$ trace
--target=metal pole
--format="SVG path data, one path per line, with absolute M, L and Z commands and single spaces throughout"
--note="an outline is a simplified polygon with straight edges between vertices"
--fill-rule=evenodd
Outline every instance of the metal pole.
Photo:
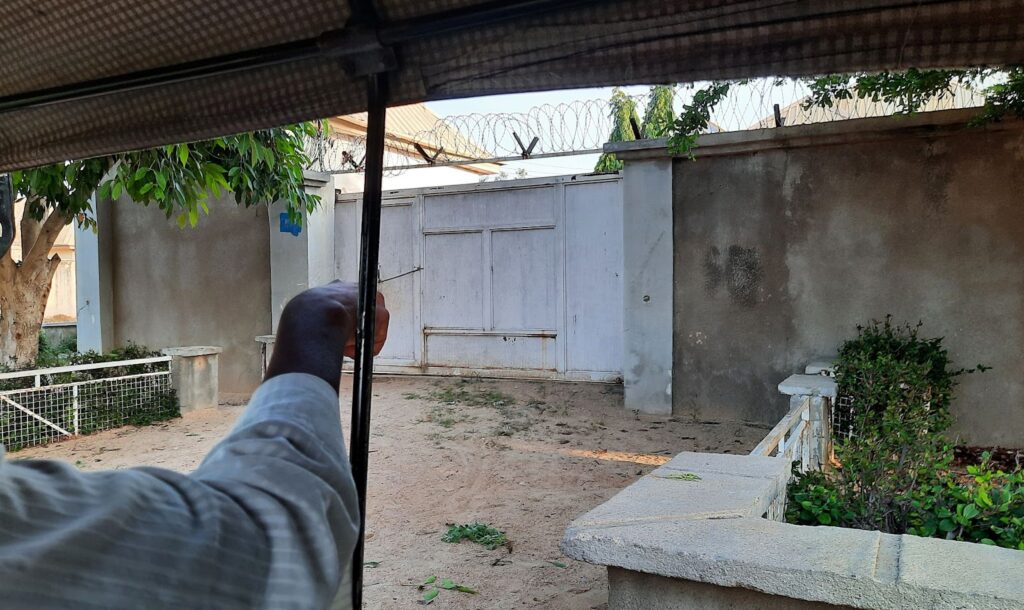
M 360 248 L 358 320 L 356 332 L 357 346 L 354 372 L 350 452 L 351 467 L 359 498 L 360 530 L 352 560 L 352 582 L 353 610 L 361 610 L 362 604 L 365 518 L 372 388 L 373 357 L 381 210 L 381 198 L 385 139 L 385 126 L 387 97 L 387 74 L 375 74 L 368 78 L 368 110 L 366 167 L 364 185 Z

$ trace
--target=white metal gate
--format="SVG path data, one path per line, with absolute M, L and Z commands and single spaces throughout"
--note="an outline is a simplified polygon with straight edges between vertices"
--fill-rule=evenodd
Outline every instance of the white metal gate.
M 377 362 L 380 370 L 453 374 L 538 377 L 609 381 L 621 379 L 622 345 L 622 190 L 619 176 L 570 176 L 387 192 L 383 206 L 380 264 L 381 287 L 392 315 L 389 341 Z M 354 280 L 357 276 L 360 204 L 359 194 L 338 196 L 335 218 L 336 276 Z

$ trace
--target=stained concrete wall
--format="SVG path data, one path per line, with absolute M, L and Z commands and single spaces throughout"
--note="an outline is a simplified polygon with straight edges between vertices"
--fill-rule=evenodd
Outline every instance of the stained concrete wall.
M 994 369 L 964 378 L 954 406 L 957 421 L 954 432 L 970 443 L 1024 446 L 1024 132 L 1019 123 L 978 130 L 930 124 L 938 119 L 923 116 L 912 119 L 872 120 L 788 128 L 745 144 L 740 135 L 711 141 L 696 162 L 676 160 L 673 167 L 675 254 L 674 411 L 703 418 L 752 420 L 771 424 L 786 411 L 787 400 L 776 391 L 777 383 L 812 360 L 834 355 L 840 342 L 856 333 L 856 325 L 891 313 L 896 321 L 923 322 L 925 336 L 942 336 L 956 364 L 967 366 L 983 363 Z
M 179 229 L 173 219 L 165 220 L 159 210 L 121 201 L 112 206 L 111 219 L 114 229 L 111 233 L 114 343 L 118 345 L 131 341 L 153 348 L 205 345 L 223 347 L 219 362 L 220 392 L 247 393 L 253 391 L 260 381 L 259 350 L 254 337 L 269 334 L 271 329 L 270 226 L 265 205 L 247 209 L 236 205 L 231 196 L 210 202 L 210 215 L 202 218 L 195 229 Z
M 699 582 L 690 581 L 608 567 L 609 591 L 608 610 L 733 610 L 746 609 L 769 610 L 854 610 L 850 607 L 777 596 L 746 589 L 725 587 Z

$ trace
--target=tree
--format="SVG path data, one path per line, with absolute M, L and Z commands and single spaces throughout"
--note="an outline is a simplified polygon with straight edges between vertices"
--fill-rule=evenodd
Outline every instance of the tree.
M 610 142 L 621 142 L 632 141 L 636 139 L 632 126 L 631 121 L 639 124 L 639 118 L 637 113 L 636 102 L 631 98 L 620 88 L 614 88 L 612 94 L 610 103 L 611 107 L 610 115 L 613 120 L 613 128 L 608 140 Z M 620 171 L 624 164 L 612 154 L 606 153 L 601 155 L 595 167 L 595 173 L 608 173 Z
M 92 198 L 119 200 L 122 196 L 145 206 L 155 203 L 168 217 L 176 216 L 179 227 L 196 226 L 201 214 L 209 214 L 208 199 L 230 191 L 238 204 L 247 206 L 278 201 L 285 202 L 293 218 L 300 218 L 303 211 L 312 211 L 320 200 L 303 189 L 303 172 L 310 160 L 303 146 L 307 138 L 317 134 L 318 125 L 309 123 L 202 141 L 63 163 L 10 173 L 14 192 L 26 202 L 20 225 L 22 260 L 14 261 L 10 251 L 0 256 L 0 366 L 22 367 L 32 365 L 37 357 L 39 335 L 50 286 L 61 259 L 48 255 L 62 229 L 72 222 L 96 229 Z
M 862 99 L 894 105 L 897 113 L 911 114 L 919 110 L 932 99 L 952 96 L 959 87 L 976 90 L 986 97 L 985 105 L 970 124 L 976 126 L 1000 120 L 1008 115 L 1024 119 L 1024 67 L 1014 66 L 1006 68 L 978 68 L 954 70 L 922 70 L 913 68 L 896 72 L 835 74 L 803 79 L 809 93 L 803 103 L 803 109 L 830 108 L 842 100 Z M 673 154 L 684 155 L 692 159 L 698 136 L 707 127 L 711 112 L 728 94 L 733 83 L 716 82 L 696 92 L 691 103 L 683 105 L 682 111 L 670 130 L 668 148 Z M 775 86 L 782 86 L 786 79 L 775 79 Z
M 642 134 L 644 139 L 652 139 L 667 136 L 675 120 L 675 115 L 673 107 L 675 94 L 674 88 L 667 85 L 658 85 L 651 88 L 643 119 Z

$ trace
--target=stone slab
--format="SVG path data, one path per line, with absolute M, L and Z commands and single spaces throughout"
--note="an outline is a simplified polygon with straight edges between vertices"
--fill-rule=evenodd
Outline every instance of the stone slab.
M 773 458 L 692 453 L 681 454 L 631 485 L 603 504 L 576 520 L 574 526 L 604 526 L 638 522 L 680 519 L 731 518 L 763 515 L 773 500 L 782 492 L 789 478 L 789 462 L 780 458 Z M 673 477 L 682 474 L 696 475 L 697 480 L 680 480 Z
M 753 518 L 738 518 L 639 523 L 610 527 L 569 528 L 562 545 L 563 552 L 574 559 L 672 578 L 761 591 L 768 594 L 863 608 L 890 607 L 877 605 L 894 581 L 888 569 L 876 574 L 881 538 L 886 535 L 876 532 L 828 527 L 812 528 Z
M 832 379 L 822 375 L 816 375 L 799 374 L 792 375 L 778 385 L 779 392 L 785 395 L 790 395 L 819 396 L 831 398 L 835 398 L 837 394 L 837 383 Z
M 682 452 L 660 467 L 662 468 L 693 472 L 718 473 L 748 477 L 772 478 L 783 476 L 788 480 L 790 473 L 790 464 L 788 460 L 778 457 L 755 456 L 738 454 L 726 454 L 687 452 Z
M 222 353 L 223 348 L 215 346 L 191 346 L 187 347 L 166 348 L 160 351 L 165 355 L 175 357 L 192 357 L 213 355 Z
M 1024 552 L 971 543 L 905 535 L 901 537 L 901 547 L 899 561 L 899 586 L 920 592 L 921 607 L 944 607 L 944 600 L 950 599 L 950 589 L 954 589 L 958 596 L 974 600 L 975 605 L 962 607 L 995 608 L 1024 608 Z

